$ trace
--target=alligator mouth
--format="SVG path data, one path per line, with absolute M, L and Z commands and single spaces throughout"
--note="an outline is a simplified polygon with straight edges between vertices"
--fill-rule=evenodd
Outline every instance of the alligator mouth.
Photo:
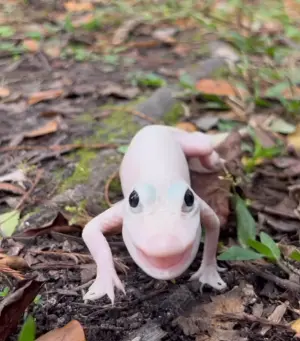
M 169 269 L 174 267 L 177 265 L 184 263 L 189 257 L 191 253 L 192 249 L 192 247 L 188 247 L 182 252 L 177 254 L 166 256 L 152 256 L 148 255 L 140 249 L 138 248 L 137 247 L 137 251 L 142 259 L 147 263 L 154 267 L 158 269 L 163 270 Z

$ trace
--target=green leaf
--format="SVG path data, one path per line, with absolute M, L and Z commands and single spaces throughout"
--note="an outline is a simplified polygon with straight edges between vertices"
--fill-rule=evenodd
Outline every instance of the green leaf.
M 19 335 L 18 337 L 18 341 L 34 341 L 35 339 L 36 329 L 36 325 L 34 320 L 32 316 L 30 315 L 29 314 L 23 325 Z
M 125 145 L 118 147 L 117 151 L 122 154 L 125 154 L 127 152 L 128 146 L 129 145 Z
M 15 29 L 9 26 L 0 26 L 0 37 L 4 38 L 8 38 L 13 36 L 15 33 Z
M 286 90 L 290 88 L 290 84 L 287 82 L 281 82 L 269 88 L 266 92 L 265 96 L 268 97 L 272 98 L 275 97 L 283 97 L 282 93 Z
M 281 256 L 281 253 L 279 248 L 277 245 L 269 235 L 264 232 L 261 232 L 260 235 L 260 239 L 262 243 L 268 247 L 271 251 L 273 255 L 276 260 L 279 260 Z
M 41 40 L 43 36 L 41 32 L 35 31 L 32 31 L 25 33 L 27 37 L 28 37 L 32 39 L 39 40 Z
M 160 76 L 155 74 L 156 73 L 146 73 L 148 74 L 141 75 L 137 80 L 138 84 L 149 87 L 154 88 L 158 88 L 163 86 L 166 85 L 166 81 L 161 77 Z
M 21 213 L 17 210 L 13 210 L 13 211 L 8 212 L 0 215 L 0 227 L 2 234 L 6 237 L 10 237 L 14 233 L 17 226 L 19 222 L 20 214 Z
M 285 33 L 288 38 L 296 39 L 298 38 L 299 40 L 299 29 L 298 31 L 297 27 L 291 25 L 285 28 Z
M 6 297 L 9 293 L 9 289 L 10 291 L 9 287 L 5 287 L 2 292 L 1 290 L 0 292 L 0 296 L 2 297 Z
M 262 254 L 266 257 L 272 260 L 274 260 L 276 259 L 273 254 L 269 247 L 262 243 L 256 240 L 248 240 L 248 246 L 249 246 L 254 249 L 261 254 Z
M 231 120 L 224 120 L 220 119 L 218 123 L 218 130 L 223 132 L 226 131 L 231 132 L 234 128 L 238 128 L 242 126 L 239 122 Z
M 267 108 L 271 107 L 271 103 L 259 97 L 258 96 L 255 100 L 255 104 L 258 106 Z
M 239 243 L 244 247 L 247 247 L 247 243 L 249 239 L 254 240 L 255 240 L 256 232 L 256 223 L 254 219 L 248 209 L 245 203 L 240 197 L 237 193 L 233 197 L 233 203 L 236 214 L 237 220 L 237 231 Z
M 103 56 L 103 61 L 108 64 L 117 66 L 119 62 L 119 58 L 120 59 L 118 55 L 114 54 L 109 54 L 111 55 L 107 55 Z
M 263 258 L 263 255 L 255 252 L 249 249 L 246 249 L 242 247 L 238 246 L 233 246 L 227 250 L 217 257 L 219 261 L 220 260 L 233 260 L 237 261 L 250 260 L 254 260 L 258 259 Z
M 179 81 L 180 85 L 184 88 L 191 89 L 195 89 L 195 85 L 193 80 L 191 76 L 189 74 L 185 73 L 181 75 L 180 74 Z
M 273 120 L 271 124 L 270 125 L 270 129 L 274 132 L 276 132 L 284 134 L 290 134 L 294 132 L 295 132 L 296 128 L 295 126 L 287 122 L 280 118 L 276 118 L 278 119 Z
M 295 261 L 299 261 L 300 263 L 300 250 L 294 250 L 289 256 L 289 258 L 295 260 Z

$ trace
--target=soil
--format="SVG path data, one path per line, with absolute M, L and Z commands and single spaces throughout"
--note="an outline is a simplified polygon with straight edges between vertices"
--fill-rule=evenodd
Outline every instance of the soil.
M 16 60 L 10 55 L 0 56 L 0 71 L 12 95 L 0 103 L 0 133 L 1 147 L 9 146 L 11 150 L 1 152 L 0 175 L 7 174 L 21 166 L 32 167 L 26 189 L 30 189 L 36 178 L 36 169 L 43 169 L 44 173 L 27 200 L 22 204 L 22 221 L 15 236 L 1 241 L 0 247 L 5 252 L 14 252 L 16 246 L 21 248 L 17 255 L 24 257 L 30 266 L 30 270 L 22 272 L 26 278 L 34 277 L 45 282 L 40 292 L 41 302 L 29 305 L 27 312 L 32 314 L 36 320 L 38 336 L 56 328 L 62 327 L 75 318 L 83 325 L 87 341 L 112 340 L 204 340 L 203 335 L 186 335 L 179 325 L 173 323 L 178 316 L 189 316 L 192 308 L 209 302 L 220 293 L 206 287 L 200 293 L 200 284 L 188 281 L 190 275 L 199 268 L 202 257 L 202 246 L 191 268 L 174 282 L 154 280 L 137 267 L 128 254 L 120 235 L 107 236 L 115 258 L 128 268 L 126 273 L 118 270 L 121 279 L 125 284 L 126 296 L 116 291 L 115 306 L 111 305 L 107 297 L 86 304 L 81 298 L 88 288 L 77 289 L 94 278 L 95 270 L 94 262 L 81 260 L 79 255 L 89 255 L 88 251 L 81 238 L 81 232 L 86 216 L 92 217 L 108 207 L 105 197 L 105 186 L 111 174 L 117 170 L 122 155 L 113 148 L 64 151 L 40 149 L 36 148 L 79 143 L 115 143 L 125 146 L 138 128 L 151 122 L 130 113 L 120 114 L 125 108 L 117 105 L 127 105 L 132 111 L 140 101 L 144 101 L 155 91 L 151 87 L 137 86 L 128 80 L 128 75 L 140 70 L 163 74 L 169 85 L 178 91 L 178 71 L 198 67 L 196 78 L 206 78 L 224 66 L 223 61 L 194 51 L 181 55 L 175 52 L 172 45 L 160 44 L 154 47 L 137 47 L 119 53 L 122 60 L 132 58 L 134 63 L 110 65 L 101 61 L 76 61 L 70 58 L 51 57 L 41 51 L 24 53 Z M 257 302 L 273 308 L 282 300 L 287 300 L 295 310 L 299 304 L 299 292 L 291 292 L 238 265 L 233 266 L 228 262 L 222 262 L 228 270 L 222 275 L 228 286 L 226 293 L 242 282 L 252 285 L 257 296 Z M 294 333 L 279 326 L 273 326 L 265 335 L 261 335 L 261 323 L 246 320 L 237 321 L 235 328 L 250 341 L 270 340 L 277 341 L 291 340 Z M 189 109 L 189 118 L 174 113 L 168 121 L 165 115 L 152 112 L 147 119 L 163 120 L 167 123 L 195 120 L 209 110 L 203 108 L 203 100 L 192 97 L 185 103 Z M 44 21 L 43 10 L 50 7 L 50 13 L 60 10 L 62 5 L 49 1 L 29 1 L 30 5 L 25 12 L 29 19 L 38 22 L 38 14 Z M 27 104 L 33 93 L 50 89 L 63 89 L 65 95 L 31 105 Z M 0 212 L 15 208 L 20 201 L 20 196 L 2 190 Z M 223 230 L 219 239 L 225 243 L 232 238 L 236 238 L 236 220 L 232 213 Z M 26 132 L 33 132 L 55 118 L 60 128 L 36 137 L 26 137 Z M 121 196 L 119 182 L 115 180 L 111 183 L 109 198 L 115 203 Z M 16 280 L 3 275 L 0 289 L 16 285 Z M 186 29 L 181 38 L 194 40 L 198 29 Z M 140 31 L 131 39 L 136 42 L 143 41 L 149 30 L 146 25 L 145 32 Z M 286 277 L 279 268 L 272 264 L 267 267 L 274 276 Z M 80 207 L 84 203 L 84 214 L 67 212 L 66 206 Z M 61 255 L 55 256 L 42 252 L 59 251 L 72 253 L 73 259 Z M 7 341 L 17 340 L 22 321 L 19 321 L 18 327 Z M 292 308 L 287 313 L 288 321 L 298 318 Z M 114 87 L 111 95 L 103 94 L 103 89 Z M 57 38 L 64 40 L 68 34 L 59 32 Z M 77 219 L 72 226 L 68 225 L 71 217 Z M 268 317 L 272 311 L 265 311 L 264 318 Z M 296 233 L 288 238 L 294 240 L 298 237 Z M 130 88 L 137 95 L 128 94 Z M 250 304 L 245 311 L 251 312 Z M 79 35 L 81 41 L 86 38 Z

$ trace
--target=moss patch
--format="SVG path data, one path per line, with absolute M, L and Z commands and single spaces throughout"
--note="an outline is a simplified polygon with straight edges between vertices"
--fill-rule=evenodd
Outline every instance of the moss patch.
M 75 206 L 65 206 L 64 209 L 68 216 L 69 215 L 70 215 L 70 219 L 68 219 L 68 223 L 70 226 L 73 225 L 85 225 L 88 219 L 88 215 L 86 211 L 87 200 L 82 200 Z
M 72 175 L 65 180 L 60 189 L 61 192 L 67 191 L 66 190 L 74 187 L 79 184 L 86 183 L 88 180 L 90 175 L 91 169 L 90 164 L 91 166 L 91 162 L 96 156 L 98 154 L 94 151 L 84 150 L 80 150 L 73 154 L 73 157 L 77 157 L 80 159 L 79 160 Z
M 121 105 L 115 106 L 108 105 L 100 108 L 101 110 L 110 112 L 109 116 L 101 121 L 101 127 L 97 129 L 97 130 L 93 138 L 98 141 L 104 141 L 110 143 L 114 142 L 116 140 L 131 139 L 136 132 L 140 129 L 140 125 L 134 121 L 133 116 L 130 112 L 135 108 L 136 102 L 128 105 Z
M 113 179 L 110 184 L 110 189 L 109 187 L 110 192 L 114 194 L 118 194 L 118 195 L 122 193 L 121 183 L 119 177 L 118 177 L 114 179 Z
M 133 101 L 123 105 L 108 104 L 100 107 L 99 112 L 110 112 L 109 116 L 97 123 L 91 113 L 85 113 L 76 120 L 80 123 L 84 122 L 92 124 L 94 129 L 94 134 L 80 141 L 78 140 L 75 142 L 96 143 L 118 143 L 123 144 L 123 141 L 129 141 L 140 128 L 140 125 L 134 120 L 134 116 L 131 112 L 141 100 L 145 99 L 141 97 L 137 101 Z M 59 192 L 62 193 L 68 189 L 73 188 L 77 185 L 87 183 L 90 177 L 91 171 L 91 163 L 100 152 L 96 150 L 89 150 L 85 149 L 83 150 L 76 151 L 69 156 L 73 162 L 74 158 L 77 163 L 74 171 L 72 175 L 64 180 L 62 185 L 60 187 Z M 109 156 L 102 165 L 104 168 L 107 164 L 116 163 L 116 164 L 120 161 L 115 157 Z M 116 188 L 112 192 L 121 193 L 121 187 L 116 184 Z M 61 175 L 60 169 L 57 172 L 57 178 Z
M 183 117 L 184 113 L 184 109 L 180 102 L 176 102 L 169 112 L 167 112 L 164 116 L 164 123 L 169 125 L 173 125 L 177 123 Z

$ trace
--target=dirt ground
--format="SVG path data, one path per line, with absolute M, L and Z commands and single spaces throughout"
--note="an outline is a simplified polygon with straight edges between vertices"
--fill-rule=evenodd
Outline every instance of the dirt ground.
M 80 321 L 87 341 L 111 340 L 146 341 L 164 340 L 281 341 L 291 340 L 298 332 L 289 325 L 299 319 L 299 219 L 298 206 L 300 130 L 298 124 L 299 108 L 299 83 L 290 75 L 297 74 L 299 55 L 294 23 L 288 22 L 281 7 L 268 12 L 259 1 L 234 8 L 234 20 L 230 21 L 222 11 L 223 1 L 214 2 L 223 15 L 216 15 L 212 4 L 194 1 L 120 1 L 22 1 L 0 1 L 0 159 L 0 213 L 12 212 L 18 217 L 7 222 L 1 214 L 0 272 L 0 340 L 16 341 L 26 314 L 32 314 L 36 322 L 37 337 L 74 320 Z M 193 187 L 216 211 L 222 224 L 219 253 L 238 243 L 241 226 L 248 231 L 255 220 L 257 236 L 264 230 L 280 246 L 281 258 L 236 259 L 219 261 L 219 265 L 228 268 L 221 276 L 229 287 L 222 293 L 205 286 L 200 293 L 200 284 L 188 280 L 201 264 L 203 243 L 191 268 L 175 281 L 157 281 L 145 274 L 131 259 L 120 235 L 107 236 L 119 275 L 125 285 L 126 296 L 117 291 L 114 307 L 106 296 L 94 302 L 86 302 L 81 298 L 95 277 L 95 265 L 81 237 L 82 229 L 88 221 L 122 197 L 117 171 L 126 147 L 137 130 L 151 123 L 174 125 L 189 131 L 199 130 L 211 134 L 222 133 L 222 141 L 217 150 L 228 161 L 227 172 L 210 175 L 192 174 Z M 231 200 L 232 194 L 239 194 L 248 204 L 249 211 L 241 213 Z M 12 292 L 23 285 L 27 288 L 17 300 L 6 301 Z M 290 21 L 297 5 L 287 1 Z M 260 27 L 251 15 L 259 8 Z M 36 292 L 24 283 L 43 284 Z M 243 129 L 250 126 L 254 130 L 257 141 Z M 235 65 L 238 61 L 243 65 L 237 70 Z M 290 257 L 292 251 L 298 253 L 294 258 Z

